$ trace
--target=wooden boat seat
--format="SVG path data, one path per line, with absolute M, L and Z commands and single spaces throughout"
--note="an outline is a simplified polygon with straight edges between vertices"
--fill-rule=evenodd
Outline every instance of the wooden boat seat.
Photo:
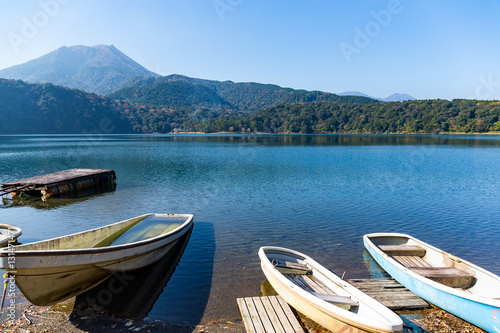
M 287 261 L 281 260 L 272 260 L 271 262 L 275 268 L 279 271 L 284 274 L 307 274 L 312 272 L 310 268 L 306 265 L 304 264 Z
M 417 245 L 406 245 L 402 244 L 404 245 L 379 245 L 379 247 L 382 251 L 391 256 L 411 256 L 424 257 L 426 253 L 425 249 Z
M 443 284 L 450 287 L 457 288 L 461 288 L 465 289 L 469 288 L 473 285 L 475 281 L 475 277 L 465 271 L 458 269 L 454 267 L 413 267 L 409 269 L 414 272 L 432 280 Z

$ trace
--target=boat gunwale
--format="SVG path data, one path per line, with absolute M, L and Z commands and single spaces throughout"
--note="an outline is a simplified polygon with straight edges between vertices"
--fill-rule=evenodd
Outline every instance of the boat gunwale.
M 150 238 L 130 243 L 94 248 L 90 248 L 54 250 L 16 250 L 17 245 L 7 248 L 0 248 L 0 258 L 11 256 L 14 252 L 16 257 L 27 257 L 69 255 L 97 254 L 114 252 L 148 245 L 159 241 L 184 231 L 188 225 L 192 223 L 194 216 L 193 214 L 174 214 L 148 213 L 142 215 L 107 225 L 71 234 L 20 245 L 30 245 L 45 242 L 49 242 L 54 240 L 95 231 L 104 228 L 110 227 L 136 219 L 144 218 L 154 215 L 167 215 L 187 218 L 182 224 L 172 231 Z
M 410 239 L 427 248 L 436 251 L 452 258 L 458 259 L 462 263 L 474 270 L 478 271 L 495 279 L 500 283 L 500 276 L 497 275 L 466 260 L 456 256 L 448 252 L 439 249 L 414 237 L 413 236 L 401 233 L 372 233 L 370 234 L 365 234 L 363 238 L 370 247 L 385 259 L 388 263 L 404 273 L 417 280 L 434 288 L 458 297 L 500 308 L 500 300 L 486 297 L 475 294 L 471 291 L 463 290 L 447 286 L 438 282 L 432 280 L 414 272 L 400 263 L 391 256 L 382 251 L 376 244 L 372 242 L 371 238 L 382 237 L 405 238 Z
M 0 246 L 5 246 L 11 242 L 11 241 L 15 242 L 19 236 L 20 237 L 22 234 L 22 229 L 19 227 L 13 225 L 7 224 L 0 224 L 0 229 L 5 229 L 8 231 L 8 235 L 4 237 L 0 237 Z M 16 231 L 12 234 L 10 234 L 11 229 L 12 230 Z
M 349 325 L 353 325 L 364 330 L 373 330 L 381 332 L 400 332 L 403 328 L 403 322 L 399 316 L 382 304 L 363 292 L 342 279 L 310 257 L 297 251 L 285 248 L 272 246 L 264 246 L 259 249 L 259 257 L 261 257 L 261 263 L 272 269 L 271 273 L 294 294 L 303 301 L 317 308 L 323 313 Z M 359 302 L 359 306 L 364 306 L 372 308 L 373 304 L 381 307 L 382 311 L 373 310 L 385 318 L 385 320 L 360 315 L 332 304 L 308 292 L 301 287 L 287 279 L 282 273 L 273 266 L 266 252 L 268 251 L 280 253 L 291 256 L 304 261 L 315 271 L 350 294 L 350 289 L 360 295 L 353 295 Z M 400 322 L 398 323 L 393 322 L 390 317 L 398 318 Z M 265 257 L 265 261 L 262 260 L 260 253 Z

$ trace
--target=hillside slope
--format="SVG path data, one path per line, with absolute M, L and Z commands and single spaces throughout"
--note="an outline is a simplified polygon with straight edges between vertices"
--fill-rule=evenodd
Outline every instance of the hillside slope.
M 74 89 L 66 88 L 49 84 L 30 84 L 20 81 L 0 79 L 0 134 L 34 134 L 67 133 L 92 134 L 131 133 L 132 129 L 130 122 L 116 107 L 112 101 L 104 97 Z
M 255 112 L 271 106 L 283 103 L 302 103 L 320 101 L 337 101 L 347 103 L 378 103 L 379 101 L 373 99 L 357 96 L 341 96 L 325 92 L 298 90 L 282 87 L 275 85 L 250 82 L 240 82 L 207 80 L 187 77 L 176 74 L 157 78 L 139 78 L 128 82 L 125 88 L 108 95 L 110 98 L 123 100 L 134 103 L 142 103 L 153 106 L 171 108 L 190 107 L 195 108 L 206 107 L 210 109 L 229 110 L 244 112 Z

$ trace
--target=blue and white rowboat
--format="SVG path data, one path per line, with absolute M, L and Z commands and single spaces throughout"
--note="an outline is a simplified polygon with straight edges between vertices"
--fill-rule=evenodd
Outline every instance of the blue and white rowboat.
M 467 261 L 429 245 L 409 235 L 394 233 L 376 233 L 364 235 L 363 239 L 365 247 L 380 266 L 397 281 L 420 297 L 433 304 L 489 332 L 500 333 L 500 277 Z

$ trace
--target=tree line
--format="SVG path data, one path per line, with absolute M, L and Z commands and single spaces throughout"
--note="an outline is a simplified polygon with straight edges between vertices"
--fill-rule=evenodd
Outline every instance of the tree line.
M 221 132 L 255 132 L 278 133 L 427 133 L 431 134 L 442 133 L 483 133 L 495 131 L 500 131 L 500 101 L 455 100 L 451 101 L 439 100 L 424 100 L 370 104 L 329 102 L 329 101 L 293 104 L 283 104 L 265 109 L 253 114 L 241 117 L 227 116 L 205 121 L 198 125 L 198 130 L 206 133 Z
M 192 100 L 193 104 L 178 103 L 174 106 L 149 105 L 116 99 L 50 84 L 28 84 L 22 81 L 0 79 L 0 134 L 91 133 L 169 133 L 179 131 L 186 131 L 206 133 L 223 132 L 246 133 L 256 132 L 279 133 L 468 133 L 500 132 L 500 101 L 456 100 L 424 100 L 400 102 L 366 103 L 324 100 L 316 100 L 322 96 L 313 96 L 314 102 L 281 103 L 255 112 L 234 110 L 210 91 L 202 88 L 201 98 Z M 170 87 L 184 91 L 184 84 L 176 84 Z M 161 95 L 170 102 L 175 102 L 165 95 Z M 315 94 L 308 92 L 304 98 Z M 295 97 L 300 96 L 295 90 Z

